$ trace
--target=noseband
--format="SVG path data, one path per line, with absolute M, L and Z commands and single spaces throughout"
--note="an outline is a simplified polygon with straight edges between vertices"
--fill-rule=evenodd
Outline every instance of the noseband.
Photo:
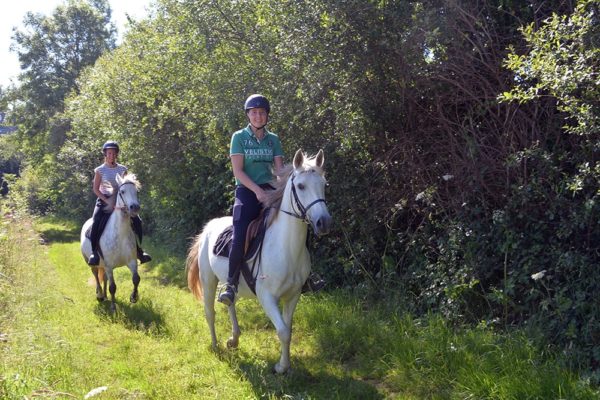
M 286 214 L 299 219 L 303 221 L 308 224 L 311 224 L 307 217 L 308 210 L 313 206 L 318 203 L 322 202 L 326 204 L 325 199 L 321 198 L 315 200 L 305 207 L 301 202 L 298 197 L 294 181 L 296 175 L 294 174 L 291 179 L 291 190 L 293 197 L 293 202 L 291 202 L 292 210 L 294 212 L 289 212 L 285 210 L 281 209 L 279 210 Z M 297 208 L 301 212 L 299 213 L 295 212 Z

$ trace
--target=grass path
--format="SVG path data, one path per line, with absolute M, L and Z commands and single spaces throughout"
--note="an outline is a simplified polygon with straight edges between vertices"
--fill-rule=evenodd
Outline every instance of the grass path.
M 543 358 L 529 340 L 519 335 L 500 336 L 485 328 L 454 332 L 438 317 L 415 319 L 374 307 L 367 308 L 347 291 L 303 296 L 296 314 L 292 347 L 292 372 L 284 376 L 273 376 L 271 368 L 279 356 L 279 344 L 271 324 L 255 301 L 243 300 L 238 304 L 242 335 L 239 349 L 212 351 L 202 308 L 185 287 L 184 254 L 174 255 L 157 246 L 151 248 L 155 261 L 141 268 L 140 301 L 134 305 L 128 301 L 133 284 L 127 268 L 117 269 L 117 315 L 109 315 L 108 302 L 98 303 L 95 299 L 95 285 L 79 251 L 77 226 L 50 219 L 36 220 L 35 228 L 45 243 L 40 245 L 28 218 L 4 214 L 0 230 L 0 399 L 42 398 L 81 399 L 94 388 L 100 388 L 94 399 L 381 399 L 464 399 L 468 398 L 525 399 L 595 399 L 599 395 L 576 375 L 563 370 L 550 358 Z M 217 310 L 217 326 L 220 342 L 224 343 L 230 329 L 225 310 Z

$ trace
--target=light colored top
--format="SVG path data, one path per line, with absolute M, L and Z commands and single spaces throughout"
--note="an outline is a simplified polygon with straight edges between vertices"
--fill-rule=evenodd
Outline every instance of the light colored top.
M 103 164 L 95 168 L 94 172 L 98 174 L 99 173 L 101 177 L 100 191 L 105 195 L 109 194 L 104 187 L 107 183 L 114 187 L 118 186 L 116 179 L 116 175 L 119 174 L 122 178 L 127 172 L 127 168 L 123 165 L 117 163 L 115 167 L 111 167 L 103 163 Z

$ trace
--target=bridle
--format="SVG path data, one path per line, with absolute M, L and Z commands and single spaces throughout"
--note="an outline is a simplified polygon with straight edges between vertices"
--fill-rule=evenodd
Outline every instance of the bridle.
M 127 184 L 130 184 L 135 185 L 135 183 L 133 182 L 125 182 L 120 185 L 119 185 L 117 189 L 118 195 L 124 205 L 125 206 L 118 207 L 115 203 L 115 205 L 114 209 L 117 210 L 119 209 L 127 213 L 128 213 L 128 206 L 120 191 L 121 187 Z
M 291 191 L 293 196 L 291 202 L 292 212 L 287 211 L 280 208 L 280 211 L 286 214 L 299 219 L 303 221 L 308 224 L 310 224 L 310 220 L 308 220 L 307 215 L 309 209 L 316 204 L 322 202 L 326 204 L 325 199 L 319 198 L 315 200 L 305 207 L 301 202 L 297 194 L 296 187 L 294 181 L 296 175 L 294 174 L 291 179 Z M 295 210 L 299 209 L 299 213 Z

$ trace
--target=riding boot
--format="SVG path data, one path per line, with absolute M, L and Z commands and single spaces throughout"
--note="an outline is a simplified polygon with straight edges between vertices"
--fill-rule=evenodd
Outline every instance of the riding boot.
M 228 306 L 234 303 L 237 293 L 239 280 L 241 269 L 234 264 L 232 266 L 230 258 L 230 264 L 228 276 L 224 289 L 220 292 L 218 297 L 218 301 Z
M 313 292 L 317 292 L 321 290 L 325 285 L 326 284 L 325 280 L 321 279 L 317 274 L 313 273 L 311 273 L 301 289 L 301 293 Z
M 95 247 L 92 243 L 92 253 L 88 261 L 88 265 L 93 266 L 98 266 L 100 261 L 100 258 L 97 251 L 97 244 Z
M 225 286 L 224 291 L 221 292 L 218 297 L 218 301 L 222 303 L 227 306 L 229 306 L 233 304 L 234 303 L 237 291 L 237 284 L 233 283 L 229 278 L 228 281 L 226 285 Z
M 151 256 L 142 250 L 142 249 L 138 244 L 137 246 L 137 257 L 140 261 L 140 264 L 143 264 L 152 260 Z
M 151 256 L 142 250 L 141 246 L 142 240 L 142 222 L 139 216 L 131 217 L 131 222 L 132 228 L 137 238 L 137 257 L 140 261 L 140 264 L 143 264 L 152 260 Z

